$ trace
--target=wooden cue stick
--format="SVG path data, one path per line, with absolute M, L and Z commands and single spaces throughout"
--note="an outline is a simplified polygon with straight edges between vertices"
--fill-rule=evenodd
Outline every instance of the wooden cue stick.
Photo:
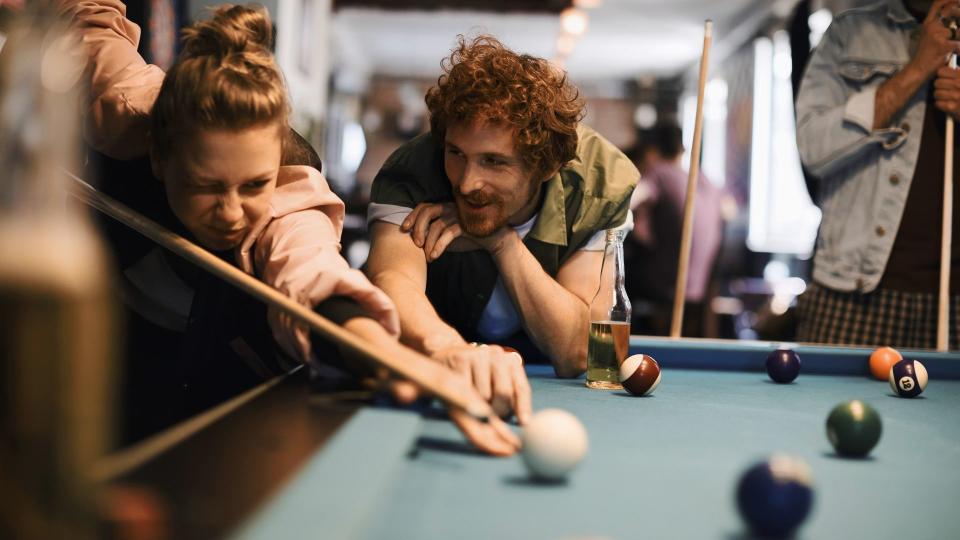
M 103 194 L 77 176 L 65 171 L 75 181 L 76 189 L 72 194 L 82 201 L 144 235 L 158 244 L 228 282 L 265 303 L 281 310 L 319 334 L 341 345 L 398 375 L 415 383 L 448 405 L 461 409 L 473 417 L 485 421 L 493 414 L 490 405 L 478 396 L 462 395 L 456 390 L 464 388 L 465 383 L 457 375 L 422 355 L 399 344 L 388 352 L 380 351 L 351 332 L 328 320 L 271 287 L 217 257 L 210 252 L 141 215 L 123 204 Z
M 702 122 L 704 95 L 709 59 L 709 52 L 712 40 L 712 32 L 713 24 L 712 20 L 706 20 L 704 27 L 704 35 L 703 48 L 700 65 L 694 132 L 684 209 L 680 250 L 671 325 L 670 338 L 677 338 L 681 336 L 685 296 L 692 237 L 693 214 L 695 202 L 696 187 L 699 173 L 699 167 L 702 133 Z
M 952 222 L 953 202 L 953 187 L 954 165 L 953 161 L 954 147 L 954 118 L 948 114 L 946 119 L 943 200 L 940 275 L 937 328 L 937 350 L 943 352 L 947 351 L 949 347 L 949 309 L 950 299 L 949 295 L 951 264 Z M 957 65 L 957 54 L 951 54 L 949 63 L 950 67 L 956 69 Z M 956 30 L 955 20 L 950 26 Z

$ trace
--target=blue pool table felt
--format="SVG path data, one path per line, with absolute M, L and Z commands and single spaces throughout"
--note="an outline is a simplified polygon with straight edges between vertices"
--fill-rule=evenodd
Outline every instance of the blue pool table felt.
M 238 532 L 244 538 L 302 538 L 310 530 L 319 538 L 457 539 L 488 538 L 572 539 L 577 538 L 741 538 L 745 531 L 736 512 L 733 494 L 739 474 L 752 463 L 779 451 L 802 457 L 812 466 L 816 491 L 813 511 L 797 538 L 943 539 L 960 537 L 960 380 L 933 380 L 921 398 L 909 400 L 893 396 L 888 385 L 862 376 L 801 375 L 795 384 L 776 385 L 760 372 L 665 369 L 663 382 L 652 397 L 633 398 L 620 391 L 588 390 L 581 380 L 555 379 L 549 366 L 529 366 L 535 409 L 560 407 L 578 416 L 589 432 L 590 449 L 585 460 L 564 485 L 540 485 L 529 480 L 519 456 L 500 460 L 472 452 L 450 421 L 373 408 L 358 415 L 304 469 L 290 485 Z M 825 435 L 825 418 L 835 403 L 858 397 L 876 407 L 883 420 L 883 436 L 868 460 L 837 458 Z

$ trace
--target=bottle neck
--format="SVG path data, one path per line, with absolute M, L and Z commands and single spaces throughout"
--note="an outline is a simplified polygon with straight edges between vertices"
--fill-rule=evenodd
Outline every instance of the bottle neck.
M 603 267 L 601 272 L 604 278 L 612 279 L 614 284 L 618 289 L 624 287 L 625 273 L 625 267 L 623 251 L 623 241 L 626 231 L 616 230 L 608 230 L 606 233 L 606 241 L 604 253 Z
M 598 291 L 591 305 L 591 320 L 607 320 L 629 322 L 631 314 L 631 305 L 625 289 L 625 267 L 623 251 L 623 241 L 626 231 L 611 231 L 606 232 L 606 241 Z
M 612 269 L 614 273 L 614 284 L 619 289 L 623 289 L 625 280 L 625 264 L 624 259 L 622 239 L 618 238 L 618 239 L 609 244 L 612 252 Z

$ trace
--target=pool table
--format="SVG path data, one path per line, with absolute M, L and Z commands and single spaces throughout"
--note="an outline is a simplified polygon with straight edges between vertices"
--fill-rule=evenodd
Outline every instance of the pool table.
M 663 366 L 663 382 L 652 396 L 637 399 L 621 391 L 590 390 L 580 380 L 556 379 L 548 366 L 528 365 L 536 409 L 558 407 L 572 412 L 587 426 L 591 448 L 582 464 L 565 483 L 543 484 L 530 480 L 519 457 L 500 459 L 477 454 L 435 407 L 413 410 L 355 404 L 330 406 L 322 397 L 285 397 L 286 405 L 264 405 L 284 382 L 123 475 L 127 480 L 149 484 L 172 501 L 192 501 L 203 492 L 207 511 L 172 511 L 181 537 L 415 539 L 749 538 L 736 510 L 733 495 L 739 475 L 752 463 L 781 451 L 808 461 L 815 477 L 814 510 L 797 535 L 801 538 L 937 539 L 960 538 L 960 354 L 904 351 L 904 356 L 924 361 L 932 378 L 925 392 L 915 400 L 895 397 L 887 384 L 868 377 L 868 349 L 796 346 L 804 367 L 794 384 L 772 383 L 761 369 L 766 355 L 777 343 L 649 338 L 633 336 L 630 351 L 653 355 Z M 883 419 L 883 436 L 868 459 L 849 459 L 836 456 L 825 435 L 825 417 L 835 404 L 855 397 L 874 405 Z M 271 452 L 309 438 L 249 417 L 273 406 L 286 419 L 304 415 L 323 426 L 322 442 L 301 443 L 296 458 L 271 456 Z M 223 511 L 215 502 L 246 492 L 247 476 L 271 477 L 257 486 L 258 496 L 247 494 L 244 511 Z M 225 471 L 213 480 L 204 469 L 221 467 Z M 211 526 L 209 513 L 231 517 Z

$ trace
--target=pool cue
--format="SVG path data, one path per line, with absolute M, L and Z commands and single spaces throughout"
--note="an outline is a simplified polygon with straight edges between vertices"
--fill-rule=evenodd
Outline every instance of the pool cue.
M 493 414 L 490 404 L 480 398 L 461 395 L 454 390 L 464 385 L 459 376 L 420 354 L 399 344 L 387 354 L 375 348 L 347 330 L 321 316 L 271 287 L 217 257 L 208 251 L 183 237 L 172 232 L 119 202 L 102 193 L 79 177 L 64 171 L 75 183 L 74 196 L 87 204 L 140 233 L 172 252 L 226 281 L 270 306 L 280 309 L 318 334 L 332 340 L 382 367 L 415 383 L 449 406 L 453 406 L 484 422 Z
M 951 114 L 946 114 L 944 170 L 943 206 L 942 219 L 941 252 L 937 329 L 937 350 L 943 352 L 947 351 L 949 347 L 949 307 L 950 301 L 949 290 L 950 286 L 953 200 L 953 187 L 954 165 L 953 161 L 954 147 L 954 120 Z M 951 54 L 948 67 L 957 69 L 957 54 Z M 950 26 L 953 33 L 957 28 L 957 21 L 952 21 Z
M 681 336 L 686 286 L 688 272 L 692 234 L 693 213 L 695 202 L 696 187 L 699 173 L 699 167 L 702 133 L 702 123 L 704 95 L 712 35 L 713 24 L 712 20 L 706 20 L 704 27 L 704 35 L 703 48 L 700 65 L 694 133 L 683 216 L 682 233 L 671 325 L 670 338 L 677 338 Z

